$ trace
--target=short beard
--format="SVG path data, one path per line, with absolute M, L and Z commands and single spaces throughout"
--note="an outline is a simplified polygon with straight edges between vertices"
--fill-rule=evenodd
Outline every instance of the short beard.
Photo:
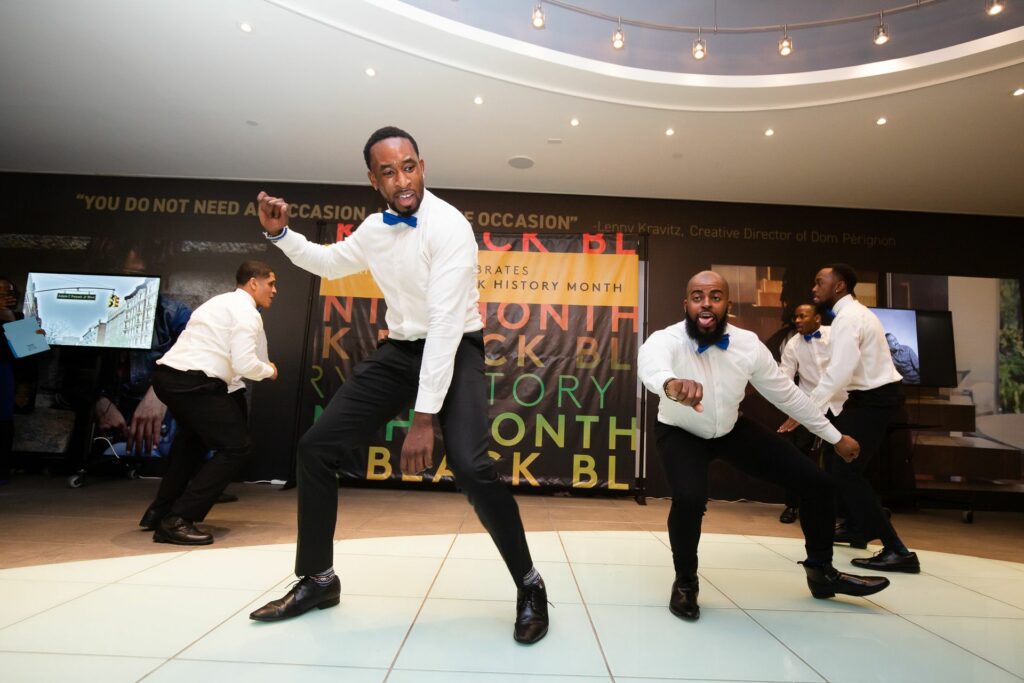
M 710 346 L 719 342 L 724 335 L 727 324 L 727 317 L 722 317 L 711 331 L 706 333 L 700 330 L 694 317 L 693 319 L 688 312 L 685 318 L 685 328 L 688 336 L 696 341 L 699 346 Z

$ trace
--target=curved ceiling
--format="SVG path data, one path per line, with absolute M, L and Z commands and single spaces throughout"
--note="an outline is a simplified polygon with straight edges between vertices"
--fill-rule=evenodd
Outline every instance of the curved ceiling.
M 679 0 L 576 0 L 555 4 L 538 0 L 471 1 L 433 0 L 406 0 L 406 4 L 478 29 L 562 53 L 623 66 L 660 71 L 710 75 L 766 75 L 837 69 L 899 59 L 956 46 L 1022 26 L 1023 14 L 1017 7 L 990 17 L 984 10 L 983 0 L 933 0 L 920 5 L 911 0 Z M 709 50 L 706 60 L 693 60 L 690 49 L 697 33 L 629 25 L 629 20 L 661 27 L 701 27 Z M 611 37 L 617 23 L 567 9 L 566 5 L 625 21 L 626 44 L 622 50 L 612 49 Z M 880 9 L 916 8 L 882 16 L 892 40 L 879 47 L 872 42 L 873 30 L 879 23 Z M 785 59 L 777 53 L 784 26 L 796 47 Z M 540 4 L 547 24 L 540 31 L 530 24 L 531 10 Z M 775 26 L 771 32 L 734 34 L 716 32 L 716 26 L 724 30 Z M 798 28 L 801 23 L 844 21 L 834 25 Z M 851 17 L 866 17 L 856 22 L 844 22 Z
M 9 134 L 0 139 L 0 170 L 365 184 L 361 147 L 369 133 L 381 125 L 400 125 L 418 137 L 432 187 L 818 205 L 1024 216 L 1024 98 L 1010 94 L 1024 85 L 1024 3 L 1010 2 L 1003 18 L 1013 27 L 927 52 L 862 64 L 771 74 L 712 74 L 650 69 L 563 52 L 446 17 L 438 9 L 518 6 L 525 28 L 532 2 L 349 0 L 146 0 L 23 0 L 0 5 L 0 123 Z M 508 160 L 520 155 L 536 162 L 527 170 L 509 167 Z M 948 0 L 937 5 L 971 5 L 984 17 L 980 1 Z M 549 30 L 554 31 L 557 10 L 549 9 Z M 815 4 L 862 6 L 852 2 Z

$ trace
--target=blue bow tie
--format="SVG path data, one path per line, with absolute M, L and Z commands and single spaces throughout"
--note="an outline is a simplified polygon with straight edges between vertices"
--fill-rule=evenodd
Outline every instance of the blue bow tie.
M 417 228 L 417 218 L 414 216 L 402 216 L 386 212 L 382 213 L 383 220 L 386 225 L 396 225 L 400 223 L 406 224 L 412 228 Z
M 720 340 L 712 344 L 704 345 L 698 345 L 697 352 L 701 354 L 711 347 L 715 346 L 723 350 L 723 351 L 727 349 L 729 345 L 729 334 L 724 334 Z
M 814 338 L 821 338 L 822 335 L 820 329 L 811 334 L 803 335 L 803 337 L 806 342 L 810 342 Z

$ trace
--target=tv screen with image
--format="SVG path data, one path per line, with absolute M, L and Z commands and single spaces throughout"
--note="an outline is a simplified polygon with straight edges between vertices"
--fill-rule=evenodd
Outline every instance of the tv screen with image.
M 931 387 L 957 387 L 955 350 L 953 335 L 952 315 L 950 311 L 927 311 L 907 309 L 871 308 L 882 324 L 896 370 L 903 376 L 903 383 Z
M 160 281 L 160 277 L 141 275 L 118 275 L 32 272 L 28 276 L 25 292 L 24 314 L 37 317 L 50 345 L 105 348 L 149 349 L 152 343 Z

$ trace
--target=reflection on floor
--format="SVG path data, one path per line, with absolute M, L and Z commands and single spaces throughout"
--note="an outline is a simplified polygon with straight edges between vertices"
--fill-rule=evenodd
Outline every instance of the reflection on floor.
M 702 616 L 698 623 L 680 622 L 665 608 L 673 570 L 665 533 L 654 531 L 558 531 L 529 532 L 534 561 L 548 583 L 552 620 L 550 635 L 532 648 L 518 645 L 511 638 L 515 590 L 488 536 L 476 532 L 338 540 L 335 553 L 343 588 L 342 605 L 278 624 L 253 623 L 246 615 L 256 606 L 283 593 L 290 582 L 294 547 L 288 544 L 196 549 L 0 570 L 0 676 L 6 681 L 247 681 L 528 682 L 692 680 L 747 681 L 1022 681 L 1024 670 L 1024 564 L 921 550 L 924 574 L 892 576 L 893 587 L 871 598 L 812 599 L 795 562 L 803 557 L 801 541 L 791 538 L 708 533 L 701 542 Z M 847 569 L 849 558 L 867 553 L 837 547 L 836 566 Z

